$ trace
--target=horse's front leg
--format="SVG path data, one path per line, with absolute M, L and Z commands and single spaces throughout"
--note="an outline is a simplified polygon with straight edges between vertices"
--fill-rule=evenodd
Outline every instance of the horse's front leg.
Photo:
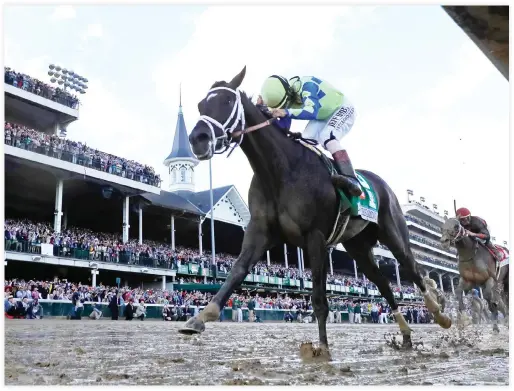
M 464 295 L 465 295 L 471 290 L 472 286 L 469 282 L 465 281 L 462 277 L 459 279 L 459 283 L 456 289 L 456 293 L 459 305 L 459 315 L 460 323 L 462 324 L 469 323 L 469 320 L 465 311 L 464 299 Z
M 235 289 L 240 286 L 255 264 L 272 245 L 267 225 L 251 220 L 248 226 L 244 236 L 241 253 L 238 258 L 234 263 L 228 276 L 220 289 L 204 309 L 199 313 L 197 317 L 191 318 L 180 331 L 187 334 L 203 332 L 205 329 L 205 322 L 215 321 L 219 318 L 221 309 Z
M 327 319 L 329 312 L 328 301 L 326 297 L 326 286 L 328 258 L 326 247 L 326 242 L 323 233 L 317 230 L 306 235 L 306 254 L 311 267 L 313 288 L 312 289 L 312 302 L 315 315 L 317 320 L 318 326 L 320 346 L 318 349 L 313 349 L 312 354 L 318 359 L 325 361 L 331 360 L 328 344 L 328 340 L 326 326 Z M 304 354 L 310 355 L 311 351 L 307 351 L 301 349 L 302 358 L 312 358 L 310 357 L 305 357 Z

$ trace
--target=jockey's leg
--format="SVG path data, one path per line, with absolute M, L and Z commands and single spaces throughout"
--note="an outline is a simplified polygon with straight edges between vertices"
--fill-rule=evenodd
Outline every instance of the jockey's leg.
M 342 146 L 340 141 L 345 135 L 349 133 L 353 125 L 355 118 L 355 110 L 349 103 L 339 108 L 331 119 L 324 121 L 325 125 L 320 132 L 319 137 L 320 141 L 325 148 L 332 154 L 334 161 L 342 175 L 334 175 L 332 179 L 334 185 L 339 188 L 346 188 L 352 196 L 359 196 L 363 193 L 351 161 L 346 150 Z
M 498 250 L 490 240 L 489 240 L 485 242 L 485 245 L 491 250 L 495 257 L 496 262 L 499 262 L 500 256 L 500 254 Z

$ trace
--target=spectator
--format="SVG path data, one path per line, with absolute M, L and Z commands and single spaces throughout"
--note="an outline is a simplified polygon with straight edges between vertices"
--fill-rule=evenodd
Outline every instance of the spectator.
M 138 306 L 136 309 L 136 317 L 142 321 L 143 321 L 146 315 L 146 307 L 144 301 L 144 299 L 140 299 L 140 301 Z
M 357 302 L 354 308 L 354 322 L 360 324 L 361 322 L 361 312 L 362 312 L 360 303 L 358 302 Z
M 133 298 L 130 298 L 127 305 L 125 307 L 124 311 L 125 319 L 128 320 L 132 320 L 134 317 L 134 313 L 135 309 L 133 304 L 134 300 Z

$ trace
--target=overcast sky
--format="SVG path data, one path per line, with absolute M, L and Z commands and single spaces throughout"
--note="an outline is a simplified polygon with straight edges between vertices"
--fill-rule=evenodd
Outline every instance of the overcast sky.
M 440 210 L 453 210 L 453 199 L 488 221 L 497 240 L 509 240 L 509 84 L 439 6 L 323 7 L 175 6 L 133 6 L 4 6 L 5 65 L 48 81 L 47 65 L 54 62 L 90 79 L 88 93 L 82 97 L 80 120 L 68 127 L 68 137 L 104 151 L 152 165 L 165 178 L 163 189 L 168 187 L 167 169 L 161 164 L 171 150 L 177 115 L 179 82 L 183 88 L 183 108 L 188 131 L 192 129 L 198 117 L 197 105 L 214 81 L 230 79 L 246 65 L 248 74 L 241 88 L 250 94 L 257 93 L 264 78 L 271 74 L 296 75 L 314 75 L 340 88 L 356 106 L 357 118 L 353 130 L 343 141 L 356 167 L 374 171 L 389 183 L 402 203 L 406 203 L 406 189 L 414 189 L 415 197 L 424 196 L 428 205 L 437 204 Z M 244 155 L 238 150 L 230 157 L 218 156 L 213 160 L 214 186 L 234 184 L 246 201 L 252 173 Z M 197 191 L 208 188 L 208 162 L 197 167 Z M 301 130 L 307 123 L 298 120 L 294 129 Z M 307 15 L 317 15 L 313 22 Z

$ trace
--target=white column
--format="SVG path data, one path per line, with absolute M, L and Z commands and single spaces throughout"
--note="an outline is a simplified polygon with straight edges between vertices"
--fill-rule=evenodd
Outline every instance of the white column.
M 399 264 L 397 260 L 395 258 L 395 264 L 396 278 L 398 287 L 402 288 L 401 287 L 400 275 L 399 270 Z
M 299 247 L 297 247 L 297 254 L 298 262 L 298 266 L 300 277 L 303 276 L 302 269 L 301 255 L 301 251 Z
M 444 291 L 442 277 L 442 273 L 438 273 L 439 278 L 439 282 L 441 291 L 445 292 Z
M 99 275 L 99 271 L 97 270 L 91 270 L 92 278 L 92 287 L 96 287 L 96 277 L 98 273 Z
M 302 272 L 302 278 L 303 276 L 305 267 L 304 260 L 304 254 L 303 249 L 300 249 L 301 260 Z
M 164 276 L 166 275 L 162 276 L 162 291 L 165 291 L 166 289 L 166 276 Z
M 139 244 L 142 244 L 143 240 L 143 211 L 141 207 L 139 209 Z
M 129 227 L 130 229 L 129 220 L 129 198 L 127 195 L 123 200 L 123 243 L 124 243 L 128 242 L 129 238 Z
M 267 265 L 270 266 L 270 254 L 269 249 L 266 254 L 267 254 Z
M 482 287 L 479 287 L 480 295 L 480 296 L 483 300 L 484 297 L 483 294 Z
M 333 261 L 332 256 L 333 248 L 332 246 L 329 250 L 329 261 L 330 271 L 330 275 L 333 275 Z
M 357 261 L 353 260 L 354 268 L 355 279 L 358 279 L 357 267 L 356 262 Z
M 54 214 L 54 231 L 60 234 L 61 230 L 62 205 L 63 191 L 63 181 L 62 179 L 58 179 L 56 185 L 55 209 Z
M 452 293 L 455 294 L 454 284 L 453 280 L 453 276 L 451 276 L 450 280 Z
M 171 218 L 171 247 L 174 252 L 175 249 L 175 224 L 174 215 L 172 215 Z
M 199 252 L 200 256 L 203 255 L 202 235 L 202 220 L 200 220 L 198 224 L 198 232 L 199 248 Z
M 287 245 L 288 244 L 284 243 L 284 253 L 285 267 L 288 268 L 288 258 L 287 249 Z

